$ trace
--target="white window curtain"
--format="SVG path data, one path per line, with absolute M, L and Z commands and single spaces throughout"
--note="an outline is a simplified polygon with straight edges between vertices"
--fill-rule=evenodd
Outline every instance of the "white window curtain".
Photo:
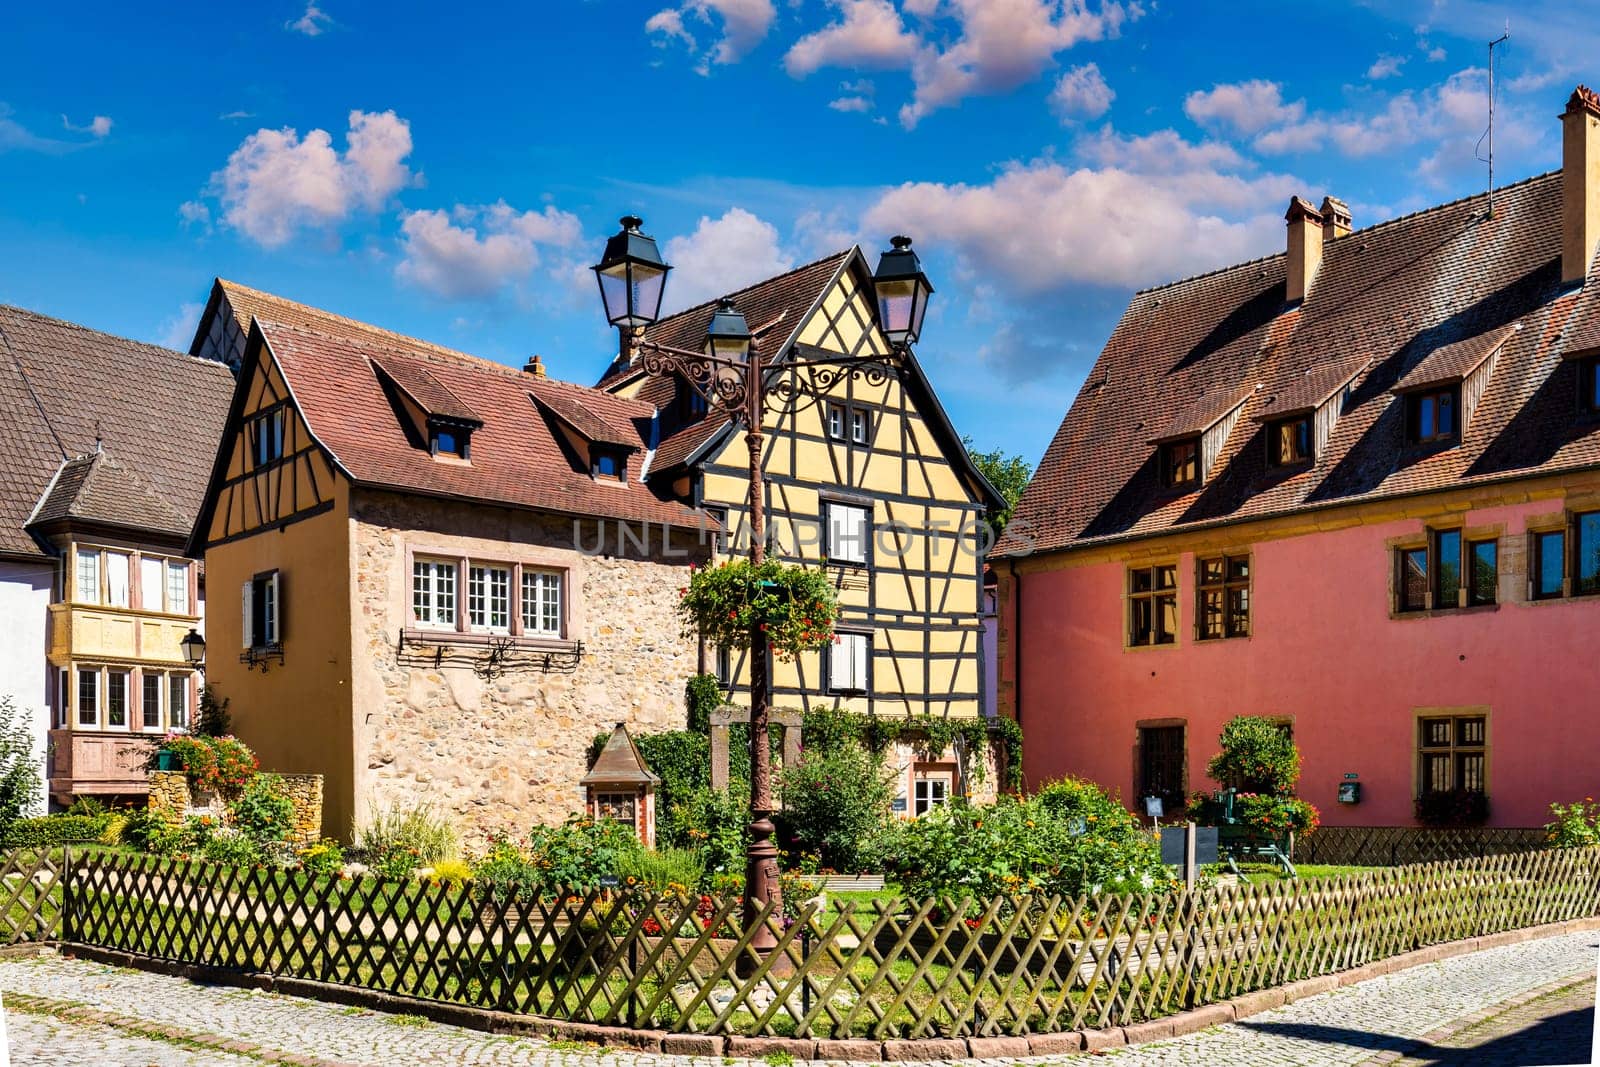
M 130 583 L 130 557 L 123 553 L 109 552 L 105 554 L 107 578 L 107 602 L 110 606 L 121 607 L 129 607 Z
M 187 729 L 189 724 L 189 692 L 190 674 L 170 674 L 168 678 L 169 688 L 168 703 L 169 727 L 176 730 Z
M 149 611 L 164 611 L 165 568 L 163 559 L 156 558 L 140 557 L 140 575 L 141 609 Z

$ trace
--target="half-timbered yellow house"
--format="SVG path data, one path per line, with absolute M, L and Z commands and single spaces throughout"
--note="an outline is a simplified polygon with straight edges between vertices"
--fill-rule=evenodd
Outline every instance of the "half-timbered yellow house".
M 840 598 L 839 640 L 829 649 L 773 666 L 773 704 L 805 709 L 824 705 L 898 719 L 979 717 L 985 688 L 981 597 L 987 510 L 1000 504 L 995 491 L 975 468 L 915 357 L 907 352 L 898 373 L 883 380 L 844 374 L 817 395 L 798 389 L 789 402 L 773 404 L 763 424 L 765 504 L 773 554 L 788 561 L 827 568 Z M 718 551 L 740 557 L 748 548 L 749 457 L 742 425 L 720 413 L 710 412 L 683 380 L 649 374 L 627 342 L 599 387 L 649 404 L 659 412 L 658 443 L 649 458 L 649 478 L 671 486 L 676 496 L 719 517 L 727 532 Z M 730 294 L 764 354 L 797 352 L 807 357 L 887 355 L 891 349 L 879 325 L 870 268 L 860 248 L 852 248 Z M 926 745 L 900 744 L 896 753 L 901 811 L 917 815 L 959 791 L 993 790 L 997 774 L 960 776 L 961 752 L 929 753 Z M 642 340 L 689 350 L 702 350 L 716 300 L 664 318 L 646 330 Z M 723 679 L 734 702 L 748 704 L 748 669 L 740 653 L 702 647 L 702 664 Z M 786 391 L 781 368 L 768 385 L 769 395 Z

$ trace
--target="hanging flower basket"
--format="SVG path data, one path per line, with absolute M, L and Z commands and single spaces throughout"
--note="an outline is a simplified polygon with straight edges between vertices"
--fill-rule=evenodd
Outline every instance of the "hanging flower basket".
M 768 560 L 757 567 L 747 561 L 729 561 L 718 566 L 696 570 L 681 594 L 679 609 L 686 636 L 699 636 L 722 648 L 747 649 L 757 628 L 764 633 L 775 658 L 788 662 L 804 651 L 822 648 L 833 641 L 838 608 L 833 586 L 824 572 Z

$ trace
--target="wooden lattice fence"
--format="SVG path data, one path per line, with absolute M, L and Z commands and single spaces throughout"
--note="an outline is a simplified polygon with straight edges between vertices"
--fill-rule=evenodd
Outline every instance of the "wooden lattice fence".
M 1425 863 L 1449 862 L 1483 856 L 1540 849 L 1547 844 L 1547 833 L 1541 828 L 1467 827 L 1457 828 L 1324 826 L 1313 833 L 1296 839 L 1294 860 L 1301 863 L 1372 866 L 1377 865 L 1398 866 Z
M 7 945 L 54 940 L 59 933 L 62 899 L 62 864 L 47 853 L 22 850 L 0 856 L 0 944 Z
M 1430 944 L 1600 914 L 1600 849 L 1514 854 L 1320 880 L 1227 887 L 1193 893 L 965 903 L 848 901 L 835 908 L 808 902 L 790 922 L 765 912 L 760 918 L 777 939 L 776 951 L 759 957 L 739 933 L 739 903 L 632 889 L 487 905 L 470 890 L 369 879 L 315 879 L 299 873 L 105 853 L 73 854 L 66 871 L 60 939 L 181 963 L 343 984 L 438 1001 L 581 1022 L 699 1032 L 838 1038 L 1014 1035 L 1129 1024 L 1286 982 L 1349 968 Z

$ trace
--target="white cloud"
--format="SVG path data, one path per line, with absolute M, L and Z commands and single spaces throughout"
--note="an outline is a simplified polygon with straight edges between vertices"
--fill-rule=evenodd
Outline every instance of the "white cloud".
M 900 109 L 901 124 L 909 129 L 933 111 L 956 104 L 970 96 L 1004 92 L 1031 81 L 1053 63 L 1056 54 L 1079 43 L 1118 36 L 1123 23 L 1143 14 L 1141 5 L 1103 0 L 1098 11 L 1091 11 L 1085 2 L 1063 4 L 1046 0 L 951 0 L 936 10 L 952 12 L 960 27 L 960 37 L 946 49 L 929 44 L 913 59 L 912 72 L 915 87 L 912 101 Z
M 1097 65 L 1091 62 L 1071 69 L 1062 75 L 1049 97 L 1050 107 L 1063 122 L 1079 119 L 1097 119 L 1108 111 L 1116 94 L 1105 81 Z
M 97 139 L 106 137 L 112 129 L 113 120 L 107 116 L 95 115 L 88 124 L 82 126 L 74 125 L 64 113 L 61 117 L 63 126 L 67 131 L 92 134 Z
M 1208 90 L 1191 92 L 1185 99 L 1184 111 L 1193 121 L 1210 128 L 1229 128 L 1238 133 L 1247 135 L 1297 120 L 1304 114 L 1305 106 L 1303 101 L 1284 103 L 1279 83 L 1259 79 L 1237 83 L 1219 84 Z
M 708 74 L 712 66 L 736 63 L 764 39 L 777 14 L 771 0 L 687 0 L 679 6 L 662 9 L 645 21 L 646 32 L 656 37 L 658 46 L 678 42 L 700 58 L 695 69 L 702 74 Z M 702 50 L 698 39 L 686 23 L 686 15 L 709 27 L 714 26 L 713 15 L 721 24 L 721 35 Z
M 402 259 L 395 270 L 400 279 L 448 299 L 481 299 L 493 297 L 509 285 L 525 279 L 542 261 L 542 251 L 570 249 L 582 242 L 581 225 L 575 216 L 549 205 L 542 211 L 519 211 L 502 201 L 486 206 L 457 205 L 453 209 L 412 211 L 402 216 Z
M 248 119 L 255 117 L 254 113 L 242 110 L 235 110 L 229 112 L 223 113 L 218 116 L 220 121 L 232 121 Z
M 391 111 L 376 113 L 351 111 L 344 153 L 334 149 L 329 132 L 315 128 L 301 138 L 293 128 L 261 129 L 247 137 L 220 171 L 213 174 L 207 192 L 220 201 L 222 221 L 265 247 L 282 246 L 301 228 L 329 226 L 359 212 L 377 211 L 394 194 L 415 180 L 405 161 L 413 149 L 409 124 Z
M 777 228 L 743 208 L 733 207 L 716 220 L 703 215 L 691 234 L 670 238 L 663 249 L 664 257 L 674 268 L 667 287 L 667 299 L 673 308 L 680 309 L 738 289 L 792 268 L 795 264 L 790 255 L 781 248 Z M 762 324 L 751 322 L 752 328 Z
M 906 27 L 899 13 L 889 0 L 833 0 L 842 16 L 839 20 L 802 37 L 791 46 L 784 58 L 784 67 L 792 77 L 803 77 L 827 66 L 854 68 L 885 69 L 904 67 L 910 63 L 921 45 L 920 39 Z
M 1079 155 L 1091 162 L 1141 173 L 1169 174 L 1234 170 L 1244 167 L 1245 161 L 1238 151 L 1226 143 L 1215 141 L 1189 142 L 1172 129 L 1159 130 L 1147 135 L 1125 136 L 1106 126 L 1091 137 L 1080 139 L 1075 146 Z
M 197 226 L 209 232 L 212 219 L 209 207 L 203 202 L 196 200 L 183 202 L 179 207 L 178 215 L 185 226 Z
M 155 343 L 163 347 L 180 351 L 187 351 L 194 336 L 197 324 L 204 307 L 202 303 L 186 302 L 181 304 L 178 310 L 160 323 L 155 332 Z
M 310 1 L 302 15 L 285 23 L 286 29 L 308 36 L 315 37 L 326 31 L 333 23 L 333 19 L 312 0 Z
M 874 105 L 870 98 L 858 95 L 840 97 L 829 102 L 828 107 L 841 112 L 869 112 Z
M 1282 240 L 1281 206 L 1298 183 L 1279 174 L 1252 178 L 1226 173 L 1214 166 L 1174 167 L 1162 173 L 1140 173 L 1123 166 L 1070 168 L 1052 159 L 1012 164 L 987 184 L 908 183 L 885 193 L 864 217 L 869 231 L 911 233 L 925 250 L 947 245 L 954 247 L 964 268 L 1022 294 L 1039 294 L 1075 286 L 1140 286 L 1273 251 Z M 1125 140 L 1128 164 L 1149 153 L 1158 141 Z M 1192 150 L 1190 159 L 1224 158 L 1203 146 Z
M 1368 80 L 1380 80 L 1398 75 L 1406 61 L 1406 57 L 1385 53 L 1379 56 L 1371 65 L 1365 73 Z

